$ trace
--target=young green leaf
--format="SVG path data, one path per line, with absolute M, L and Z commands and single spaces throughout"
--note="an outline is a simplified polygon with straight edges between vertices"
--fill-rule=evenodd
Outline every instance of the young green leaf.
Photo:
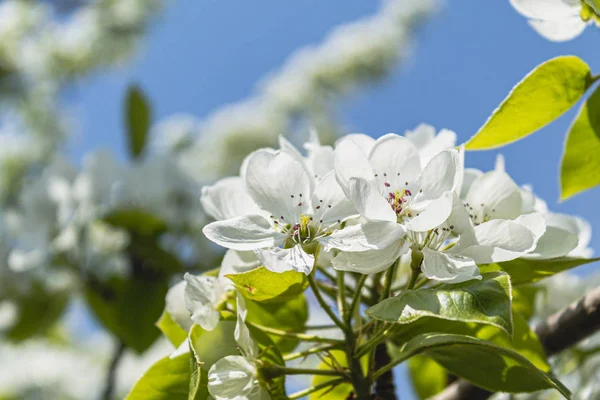
M 168 356 L 160 360 L 150 367 L 142 377 L 138 381 L 127 396 L 125 400 L 188 400 L 188 394 L 190 378 L 190 354 L 186 353 L 172 359 Z
M 416 355 L 423 354 L 431 358 L 452 373 L 490 391 L 514 393 L 523 392 L 531 392 L 546 389 L 557 389 L 565 398 L 570 399 L 570 392 L 564 385 L 541 370 L 525 357 L 504 347 L 498 346 L 487 341 L 468 336 L 448 334 L 423 334 L 412 339 L 401 348 L 401 356 L 395 361 L 402 361 Z
M 151 112 L 148 100 L 139 87 L 135 86 L 130 86 L 127 91 L 125 108 L 126 116 L 126 124 L 128 141 L 130 153 L 133 158 L 138 158 L 143 154 L 146 144 L 151 121 Z
M 561 201 L 600 184 L 600 148 L 600 88 L 598 87 L 582 106 L 567 135 L 560 168 Z
M 465 145 L 466 150 L 482 150 L 500 147 L 518 140 L 536 131 L 559 117 L 574 105 L 581 97 L 593 82 L 589 66 L 576 56 L 561 56 L 545 62 L 538 66 L 513 88 L 508 95 L 480 129 Z
M 594 258 L 590 259 L 567 257 L 537 260 L 535 259 L 516 259 L 511 261 L 480 266 L 481 273 L 497 271 L 503 271 L 509 274 L 513 285 L 518 285 L 530 283 L 538 281 L 556 274 L 576 267 L 582 265 L 598 261 L 600 258 Z
M 159 320 L 155 324 L 172 344 L 177 347 L 186 340 L 188 335 L 186 331 L 178 324 L 174 321 L 168 311 L 165 309 L 162 314 Z
M 308 286 L 308 282 L 306 276 L 302 273 L 294 271 L 288 271 L 281 273 L 272 272 L 263 267 L 260 267 L 244 273 L 226 275 L 234 284 L 241 293 L 248 299 L 259 302 L 278 302 L 293 299 L 303 292 Z
M 304 295 L 300 294 L 295 298 L 286 301 L 274 303 L 272 302 L 262 303 L 251 301 L 246 301 L 246 306 L 248 310 L 247 321 L 253 323 L 264 326 L 292 332 L 303 332 L 308 318 L 308 305 Z M 288 339 L 272 335 L 271 338 L 278 347 L 285 353 L 292 351 L 296 346 L 299 341 L 292 339 Z
M 497 326 L 512 335 L 511 286 L 509 276 L 504 273 L 494 273 L 486 276 L 480 281 L 473 281 L 452 285 L 443 285 L 437 288 L 430 289 L 408 290 L 395 297 L 387 299 L 368 309 L 366 313 L 372 317 L 379 320 L 401 324 L 410 324 L 423 317 L 430 317 L 454 321 L 472 322 Z
M 208 396 L 208 371 L 212 365 L 222 358 L 231 355 L 239 355 L 234 335 L 235 325 L 235 320 L 221 320 L 217 326 L 212 331 L 206 331 L 196 324 L 190 329 L 189 338 L 190 348 L 194 361 L 191 366 L 191 379 L 189 381 L 190 400 L 205 400 Z

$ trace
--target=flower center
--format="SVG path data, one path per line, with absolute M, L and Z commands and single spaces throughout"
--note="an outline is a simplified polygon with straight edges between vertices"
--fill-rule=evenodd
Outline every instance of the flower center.
M 464 203 L 464 206 L 468 213 L 471 220 L 476 227 L 482 223 L 490 221 L 494 218 L 493 214 L 495 213 L 496 209 L 489 209 L 486 205 L 482 203 L 475 207 L 468 203 Z

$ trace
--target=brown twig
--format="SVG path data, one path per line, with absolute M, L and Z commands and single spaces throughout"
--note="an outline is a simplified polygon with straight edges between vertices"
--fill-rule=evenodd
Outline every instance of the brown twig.
M 547 356 L 551 356 L 571 347 L 596 332 L 600 329 L 600 287 L 592 290 L 578 301 L 573 303 L 566 308 L 552 315 L 542 322 L 535 326 L 534 330 L 538 336 L 546 352 Z M 488 399 L 493 393 L 478 387 L 468 381 L 460 379 L 447 387 L 444 391 L 433 397 L 432 400 L 459 400 L 463 399 L 474 400 L 481 400 Z

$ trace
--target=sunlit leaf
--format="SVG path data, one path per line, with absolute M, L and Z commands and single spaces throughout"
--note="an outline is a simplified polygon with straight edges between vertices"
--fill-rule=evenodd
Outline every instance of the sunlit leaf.
M 187 339 L 188 333 L 178 324 L 174 321 L 168 311 L 164 310 L 160 318 L 156 323 L 156 325 L 170 342 L 176 347 L 177 347 Z
M 186 353 L 172 359 L 168 356 L 160 360 L 150 367 L 143 376 L 139 379 L 126 398 L 126 400 L 188 400 L 188 396 L 190 376 L 190 354 Z
M 247 321 L 264 326 L 292 332 L 303 332 L 308 318 L 308 305 L 305 297 L 302 293 L 295 298 L 285 301 L 275 303 L 271 302 L 263 303 L 248 301 L 246 303 L 248 314 Z M 298 340 L 288 339 L 272 335 L 271 338 L 280 348 L 282 352 L 286 353 L 291 351 L 297 346 Z
M 541 260 L 535 259 L 516 259 L 511 261 L 480 266 L 481 272 L 503 271 L 509 274 L 513 285 L 520 285 L 535 282 L 554 275 L 560 272 L 574 268 L 578 266 L 598 261 L 600 258 L 594 258 L 590 259 L 567 257 L 560 257 L 562 258 L 546 259 Z
M 260 302 L 273 301 L 281 301 L 295 298 L 307 288 L 308 284 L 306 276 L 302 273 L 294 271 L 288 271 L 281 273 L 272 272 L 263 267 L 262 267 L 240 274 L 230 274 L 226 276 L 231 279 L 240 292 L 247 298 L 251 300 Z
M 590 69 L 587 64 L 577 57 L 573 56 L 561 56 L 545 62 L 538 66 L 516 85 L 477 133 L 466 143 L 465 148 L 469 150 L 480 150 L 496 148 L 516 141 L 536 131 L 559 117 L 574 105 L 581 97 L 593 82 L 591 76 Z
M 446 285 L 431 289 L 409 290 L 403 292 L 397 296 L 385 300 L 369 308 L 366 313 L 372 317 L 383 321 L 401 324 L 410 324 L 423 317 L 429 317 L 455 321 L 472 322 L 496 326 L 512 334 L 511 297 L 511 286 L 509 276 L 504 273 L 495 273 L 486 275 L 482 281 L 471 281 L 460 284 Z
M 531 392 L 546 389 L 557 389 L 567 400 L 570 395 L 569 390 L 561 383 L 538 368 L 525 357 L 513 351 L 486 341 L 468 336 L 447 334 L 423 334 L 412 339 L 401 348 L 401 360 L 407 359 L 415 355 L 422 354 L 430 357 L 450 372 L 466 379 L 487 390 L 512 393 L 523 392 Z
M 600 141 L 600 89 L 598 87 L 582 106 L 567 135 L 561 163 L 561 199 L 566 199 L 600 184 Z

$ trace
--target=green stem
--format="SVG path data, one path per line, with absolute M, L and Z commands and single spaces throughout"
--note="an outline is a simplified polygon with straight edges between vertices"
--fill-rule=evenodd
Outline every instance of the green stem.
M 322 337 L 303 333 L 291 332 L 281 330 L 260 325 L 246 321 L 247 324 L 255 327 L 267 333 L 272 335 L 305 341 L 326 343 L 333 344 L 342 344 L 345 342 L 342 340 Z
M 289 361 L 306 356 L 324 351 L 327 351 L 335 349 L 341 346 L 341 344 L 336 345 L 328 344 L 316 346 L 306 350 L 288 354 L 283 356 L 284 361 Z
M 349 308 L 348 309 L 348 313 L 346 317 L 347 323 L 351 323 L 350 322 L 354 314 L 356 308 L 362 296 L 362 289 L 369 275 L 364 274 L 366 275 L 362 275 L 357 283 L 355 291 Z
M 399 357 L 395 359 L 391 362 L 385 366 L 376 371 L 373 375 L 373 377 L 375 380 L 388 371 L 392 369 L 397 365 L 407 360 L 412 356 L 415 354 L 410 353 Z
M 315 279 L 313 274 L 309 274 L 308 277 L 309 284 L 311 288 L 314 293 L 317 300 L 320 305 L 330 318 L 342 331 L 346 331 L 346 326 L 342 322 L 335 314 L 330 307 L 325 301 L 322 296 L 318 288 L 317 283 Z
M 384 329 L 376 334 L 368 341 L 359 347 L 355 353 L 355 357 L 358 358 L 362 357 L 370 351 L 375 349 L 376 346 L 386 340 L 395 330 L 396 326 L 393 325 L 388 328 Z
M 262 371 L 266 376 L 271 377 L 275 377 L 285 375 L 310 375 L 331 376 L 342 377 L 348 380 L 348 374 L 344 371 L 325 369 L 319 369 L 299 368 L 287 367 L 272 365 L 263 368 Z
M 380 302 L 385 299 L 389 297 L 396 270 L 397 270 L 399 264 L 400 258 L 398 258 L 398 259 L 386 272 L 384 286 L 379 299 Z
M 332 379 L 322 383 L 315 385 L 303 390 L 294 393 L 288 396 L 288 399 L 292 400 L 299 399 L 322 389 L 327 388 L 331 386 L 335 386 L 345 382 L 347 380 L 343 378 L 339 378 L 337 379 Z
M 406 290 L 410 290 L 414 288 L 420 273 L 420 268 L 419 270 L 415 269 L 411 269 L 410 275 L 410 279 L 405 289 Z
M 346 312 L 347 308 L 346 299 L 345 283 L 344 281 L 345 275 L 344 271 L 337 271 L 337 281 L 338 291 L 337 302 L 338 308 L 342 322 L 346 320 Z

